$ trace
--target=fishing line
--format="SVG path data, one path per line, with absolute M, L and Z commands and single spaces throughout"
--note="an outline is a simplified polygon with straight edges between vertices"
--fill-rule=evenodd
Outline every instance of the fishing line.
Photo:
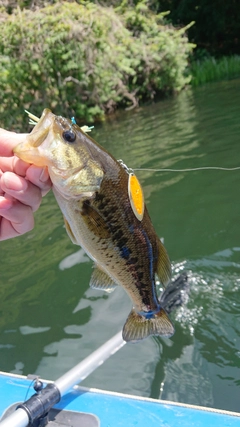
M 211 166 L 192 168 L 181 169 L 165 168 L 153 169 L 155 168 L 138 168 L 130 169 L 124 164 L 122 160 L 118 160 L 121 165 L 127 170 L 130 172 L 133 171 L 140 171 L 161 172 L 187 172 L 205 170 L 212 170 L 231 171 L 240 170 L 240 166 L 238 167 L 227 168 L 225 167 L 217 167 Z M 40 119 L 36 116 L 29 112 L 29 111 L 25 110 L 29 117 L 29 124 L 34 125 L 39 122 Z M 95 126 L 88 127 L 90 126 L 84 126 L 80 128 L 85 132 L 91 132 L 91 131 L 94 127 Z M 71 120 L 72 124 L 76 124 L 76 122 L 75 117 L 71 117 Z
M 32 386 L 34 389 L 36 393 L 37 391 L 37 393 L 42 390 L 43 386 L 43 384 L 41 380 L 40 381 L 39 376 L 32 375 L 28 375 L 29 380 L 31 377 L 32 379 L 32 380 L 29 385 L 27 390 L 26 393 L 24 401 L 26 401 L 31 388 Z
M 204 167 L 190 168 L 184 169 L 180 169 L 162 168 L 157 169 L 151 168 L 135 168 L 132 170 L 137 171 L 141 171 L 160 172 L 187 172 L 205 170 L 212 170 L 231 171 L 240 170 L 240 166 L 238 167 L 233 167 L 229 168 L 223 167 L 216 167 L 212 166 L 206 167 L 208 166 Z

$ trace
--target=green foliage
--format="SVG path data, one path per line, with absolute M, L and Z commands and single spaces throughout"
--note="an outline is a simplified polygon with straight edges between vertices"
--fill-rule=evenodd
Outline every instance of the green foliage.
M 74 115 L 79 119 L 89 122 L 102 117 L 120 105 L 128 108 L 137 105 L 140 99 L 153 98 L 157 92 L 179 91 L 191 80 L 186 72 L 188 56 L 194 46 L 189 44 L 184 30 L 178 30 L 171 26 L 165 24 L 163 16 L 152 13 L 147 7 L 145 2 L 141 2 L 134 8 L 123 4 L 117 8 L 104 7 L 91 3 L 62 2 L 34 10 L 15 8 L 11 14 L 3 13 L 0 16 L 1 23 L 0 42 L 0 114 L 3 126 L 23 129 L 23 110 L 27 109 L 37 115 L 41 114 L 43 108 L 50 107 L 55 113 L 70 116 Z
M 229 57 L 223 57 L 219 59 L 216 59 L 212 57 L 209 57 L 202 60 L 195 60 L 191 65 L 192 82 L 191 82 L 193 86 L 196 86 L 210 82 L 215 81 L 240 77 L 240 56 L 236 56 Z

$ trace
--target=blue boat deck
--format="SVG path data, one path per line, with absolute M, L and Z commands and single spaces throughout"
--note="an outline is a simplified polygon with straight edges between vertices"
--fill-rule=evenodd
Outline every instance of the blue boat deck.
M 189 427 L 204 427 L 208 426 L 215 427 L 240 427 L 240 414 L 197 407 L 169 402 L 114 393 L 93 389 L 88 389 L 76 386 L 67 393 L 55 407 L 62 410 L 78 411 L 94 414 L 99 420 L 100 427 Z M 0 417 L 8 407 L 16 402 L 22 402 L 35 393 L 32 386 L 32 381 L 24 377 L 2 373 L 0 371 Z

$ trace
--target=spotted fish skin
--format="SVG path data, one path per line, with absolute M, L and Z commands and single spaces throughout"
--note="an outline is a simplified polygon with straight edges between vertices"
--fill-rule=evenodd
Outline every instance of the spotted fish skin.
M 173 325 L 158 300 L 156 289 L 155 277 L 157 274 L 164 287 L 169 282 L 171 274 L 171 266 L 166 250 L 156 234 L 145 205 L 141 219 L 134 211 L 129 194 L 129 173 L 127 169 L 102 147 L 70 120 L 59 116 L 55 116 L 51 111 L 46 109 L 37 125 L 22 143 L 15 148 L 16 155 L 28 162 L 41 166 L 47 166 L 53 185 L 53 191 L 64 217 L 67 232 L 73 243 L 80 245 L 92 259 L 95 265 L 90 283 L 91 287 L 111 292 L 119 285 L 123 287 L 131 299 L 133 307 L 123 328 L 123 338 L 127 341 L 138 341 L 150 335 L 171 336 L 174 332 Z

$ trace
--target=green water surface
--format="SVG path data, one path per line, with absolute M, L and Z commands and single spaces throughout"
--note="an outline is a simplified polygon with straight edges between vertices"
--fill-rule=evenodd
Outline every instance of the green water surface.
M 172 262 L 174 276 L 183 270 L 187 271 L 191 288 L 188 304 L 171 315 L 177 331 L 171 339 L 148 339 L 137 344 L 128 344 L 85 380 L 83 385 L 133 394 L 237 411 L 240 411 L 240 223 L 240 171 L 204 171 L 190 172 L 136 172 L 143 186 L 148 208 L 158 235 L 163 238 Z M 45 197 L 41 207 L 35 216 L 36 225 L 33 231 L 21 237 L 0 243 L 0 370 L 24 374 L 37 374 L 44 378 L 55 380 L 121 329 L 131 308 L 131 302 L 121 288 L 109 295 L 90 289 L 88 285 L 93 264 L 79 247 L 72 245 L 65 231 L 61 213 L 51 193 Z M 134 168 L 173 168 L 178 169 L 208 166 L 240 167 L 240 80 L 209 85 L 181 93 L 178 97 L 117 115 L 95 129 L 91 135 L 115 156 Z

